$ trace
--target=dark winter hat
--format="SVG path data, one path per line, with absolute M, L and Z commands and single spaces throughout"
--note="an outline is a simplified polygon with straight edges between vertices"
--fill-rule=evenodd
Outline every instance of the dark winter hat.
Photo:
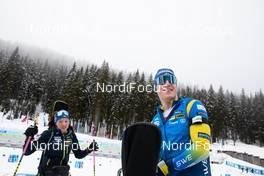
M 173 71 L 173 70 L 166 68 L 161 68 L 163 69 L 159 69 L 156 74 L 154 78 L 154 81 L 155 85 L 162 84 L 163 84 L 167 81 L 166 80 L 170 81 L 170 83 L 177 84 L 177 80 L 175 75 Z
M 68 111 L 64 110 L 59 110 L 61 111 L 56 112 L 54 116 L 54 120 L 55 124 L 61 119 L 65 118 L 70 119 L 70 115 Z

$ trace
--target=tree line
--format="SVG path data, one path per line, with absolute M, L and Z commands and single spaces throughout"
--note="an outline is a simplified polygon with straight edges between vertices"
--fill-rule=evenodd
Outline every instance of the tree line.
M 86 123 L 91 131 L 92 124 L 98 126 L 99 123 L 104 124 L 107 132 L 110 132 L 112 126 L 115 128 L 114 132 L 121 131 L 129 125 L 136 122 L 146 121 L 150 121 L 155 113 L 158 99 L 155 91 L 139 91 L 135 88 L 130 91 L 107 91 L 109 92 L 98 91 L 98 84 L 111 86 L 124 84 L 128 87 L 131 82 L 136 88 L 140 85 L 153 85 L 153 75 L 137 71 L 129 73 L 110 69 L 109 64 L 104 61 L 100 66 L 92 64 L 84 66 L 79 66 L 74 62 L 71 67 L 50 63 L 49 60 L 42 61 L 38 59 L 27 56 L 20 56 L 18 46 L 9 56 L 0 50 L 0 111 L 7 112 L 12 112 L 13 116 L 9 118 L 19 118 L 24 114 L 34 115 L 37 105 L 41 104 L 44 112 L 51 112 L 54 101 L 59 99 L 65 101 L 69 104 L 74 126 L 77 121 L 84 127 Z M 232 139 L 234 142 L 238 140 L 247 143 L 256 143 L 262 146 L 264 145 L 264 97 L 261 90 L 253 94 L 247 95 L 243 89 L 239 94 L 226 90 L 221 86 L 216 91 L 211 84 L 209 89 L 199 89 L 194 86 L 178 86 L 178 96 L 191 97 L 201 100 L 207 108 L 209 118 L 209 122 L 212 128 L 213 141 Z

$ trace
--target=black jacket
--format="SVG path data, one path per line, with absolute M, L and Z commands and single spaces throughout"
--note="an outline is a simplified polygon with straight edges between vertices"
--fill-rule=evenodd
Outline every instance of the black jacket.
M 66 135 L 62 135 L 61 131 L 55 127 L 51 129 L 44 131 L 41 135 L 38 140 L 34 140 L 28 147 L 26 151 L 25 155 L 29 155 L 39 149 L 43 150 L 43 151 L 38 169 L 39 174 L 42 174 L 45 170 L 54 166 L 65 166 L 67 165 L 69 160 L 70 153 L 72 150 L 75 156 L 75 157 L 79 159 L 83 158 L 89 154 L 91 152 L 87 149 L 83 150 L 81 150 L 79 145 L 78 140 L 72 128 L 70 126 Z

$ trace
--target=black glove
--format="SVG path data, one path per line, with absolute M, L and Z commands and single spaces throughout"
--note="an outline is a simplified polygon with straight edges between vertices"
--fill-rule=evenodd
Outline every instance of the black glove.
M 90 152 L 93 151 L 98 151 L 99 148 L 97 142 L 93 141 L 89 146 L 88 149 Z
M 32 137 L 38 133 L 38 127 L 36 126 L 31 126 L 33 125 L 29 126 L 26 130 L 24 134 L 28 137 L 32 136 L 30 137 Z

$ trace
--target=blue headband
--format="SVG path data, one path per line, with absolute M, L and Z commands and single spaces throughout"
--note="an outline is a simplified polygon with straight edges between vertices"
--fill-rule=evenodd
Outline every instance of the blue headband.
M 64 118 L 70 119 L 70 115 L 68 111 L 64 110 L 59 110 L 61 111 L 56 112 L 54 116 L 54 120 L 55 124 L 60 120 Z
M 177 79 L 173 71 L 173 70 L 166 68 L 161 68 L 163 69 L 159 69 L 155 75 L 154 80 L 154 82 L 157 86 L 157 82 L 160 76 L 167 74 L 171 75 L 171 76 L 175 77 L 175 81 L 177 82 Z

